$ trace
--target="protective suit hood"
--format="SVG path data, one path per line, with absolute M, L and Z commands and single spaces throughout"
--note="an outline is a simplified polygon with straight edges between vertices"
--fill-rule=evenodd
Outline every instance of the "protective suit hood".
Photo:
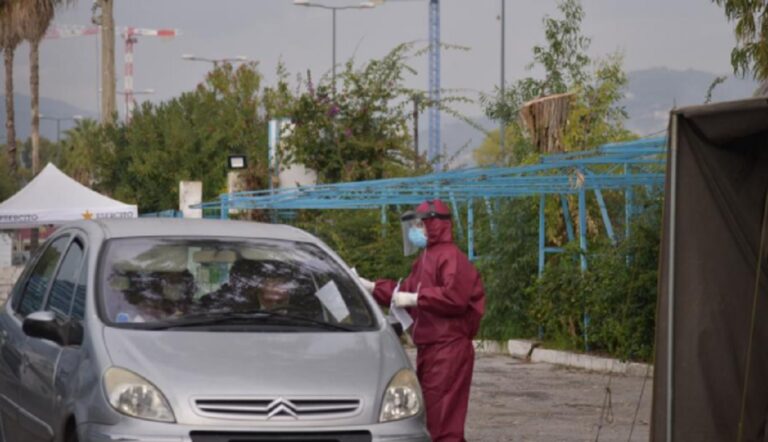
M 428 240 L 427 245 L 428 247 L 436 244 L 452 242 L 452 223 L 450 219 L 450 211 L 447 205 L 437 198 L 436 200 L 426 201 L 417 206 L 416 212 L 423 220 Z

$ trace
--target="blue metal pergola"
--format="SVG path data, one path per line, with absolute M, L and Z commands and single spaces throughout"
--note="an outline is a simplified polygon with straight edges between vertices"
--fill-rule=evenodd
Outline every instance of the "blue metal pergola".
M 470 258 L 474 258 L 474 207 L 477 202 L 484 203 L 486 211 L 492 213 L 492 199 L 532 196 L 540 196 L 539 271 L 543 271 L 546 254 L 561 252 L 562 248 L 546 247 L 544 206 L 547 196 L 559 196 L 564 214 L 570 214 L 567 195 L 578 195 L 578 231 L 580 248 L 587 250 L 586 220 L 586 195 L 593 191 L 598 203 L 607 236 L 615 243 L 617 238 L 602 195 L 605 190 L 623 191 L 625 195 L 625 235 L 629 236 L 629 221 L 633 213 L 634 189 L 638 186 L 661 186 L 664 181 L 663 165 L 665 161 L 666 138 L 660 137 L 620 143 L 603 145 L 593 150 L 543 156 L 538 164 L 511 167 L 473 168 L 440 172 L 422 176 L 318 185 L 302 187 L 241 192 L 221 195 L 217 201 L 205 203 L 195 208 L 218 209 L 222 218 L 227 218 L 230 209 L 296 210 L 301 209 L 381 209 L 382 222 L 386 222 L 386 209 L 390 206 L 414 205 L 431 198 L 441 198 L 451 203 L 460 237 L 464 236 L 459 210 L 459 206 L 467 206 L 467 246 Z M 569 241 L 575 240 L 575 235 L 570 216 L 564 216 Z M 582 255 L 582 268 L 586 269 L 586 258 Z
M 575 235 L 570 213 L 568 195 L 576 195 L 578 208 L 578 242 L 582 252 L 580 262 L 582 271 L 587 270 L 587 196 L 591 191 L 595 196 L 607 236 L 614 244 L 618 241 L 602 192 L 607 190 L 623 192 L 625 203 L 624 217 L 625 239 L 630 236 L 630 221 L 634 213 L 634 191 L 641 186 L 651 188 L 663 185 L 666 156 L 666 137 L 660 137 L 605 145 L 592 150 L 542 156 L 539 163 L 514 167 L 473 168 L 440 172 L 422 176 L 318 185 L 303 187 L 242 192 L 221 195 L 217 201 L 194 206 L 209 211 L 218 209 L 221 218 L 227 219 L 230 209 L 263 209 L 277 211 L 304 209 L 381 209 L 381 224 L 387 223 L 387 208 L 392 206 L 415 205 L 427 199 L 438 198 L 450 201 L 460 239 L 464 238 L 464 227 L 459 212 L 461 205 L 466 207 L 467 232 L 466 236 L 469 259 L 475 259 L 474 236 L 474 205 L 481 201 L 489 215 L 493 214 L 493 201 L 504 198 L 539 196 L 538 274 L 544 271 L 547 254 L 563 252 L 563 248 L 546 246 L 546 197 L 557 197 L 561 203 L 568 242 L 575 241 Z M 587 351 L 589 314 L 584 311 L 584 342 Z M 494 217 L 490 216 L 491 229 L 495 230 Z

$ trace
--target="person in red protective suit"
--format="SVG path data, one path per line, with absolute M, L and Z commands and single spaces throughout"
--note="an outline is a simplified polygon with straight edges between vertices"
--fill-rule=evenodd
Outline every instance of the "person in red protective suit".
M 463 252 L 453 243 L 450 210 L 441 200 L 434 200 L 421 203 L 415 210 L 402 216 L 406 254 L 418 247 L 424 249 L 412 265 L 411 273 L 400 283 L 390 280 L 379 280 L 374 283 L 361 277 L 361 282 L 373 295 L 378 303 L 384 306 L 406 307 L 414 320 L 411 330 L 412 339 L 417 347 L 417 373 L 425 400 L 428 429 L 434 442 L 465 442 L 464 433 L 474 361 L 473 338 L 476 334 L 484 312 L 485 294 L 479 273 Z

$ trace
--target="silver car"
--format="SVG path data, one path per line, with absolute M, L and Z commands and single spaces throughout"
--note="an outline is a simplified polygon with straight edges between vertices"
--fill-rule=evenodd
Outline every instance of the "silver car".
M 417 379 L 396 332 L 342 260 L 318 239 L 300 229 L 284 226 L 232 221 L 142 219 L 75 222 L 58 230 L 32 257 L 0 313 L 0 439 L 11 442 L 55 441 L 236 442 L 276 441 L 297 442 L 430 441 L 424 422 L 423 401 Z

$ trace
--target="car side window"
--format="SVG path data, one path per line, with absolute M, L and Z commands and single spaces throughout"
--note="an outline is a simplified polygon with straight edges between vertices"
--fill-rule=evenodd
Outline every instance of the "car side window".
M 57 239 L 52 242 L 41 256 L 25 283 L 21 296 L 18 311 L 20 315 L 25 316 L 41 309 L 46 291 L 62 255 L 69 240 L 69 236 L 65 236 Z
M 84 248 L 79 239 L 75 239 L 71 243 L 62 261 L 52 285 L 46 309 L 52 311 L 62 318 L 68 317 L 78 281 L 78 276 L 84 256 Z
M 87 290 L 88 272 L 88 267 L 87 260 L 84 260 L 80 271 L 79 278 L 75 292 L 73 301 L 70 312 L 70 316 L 75 319 L 81 321 L 84 319 L 85 307 L 85 298 Z

